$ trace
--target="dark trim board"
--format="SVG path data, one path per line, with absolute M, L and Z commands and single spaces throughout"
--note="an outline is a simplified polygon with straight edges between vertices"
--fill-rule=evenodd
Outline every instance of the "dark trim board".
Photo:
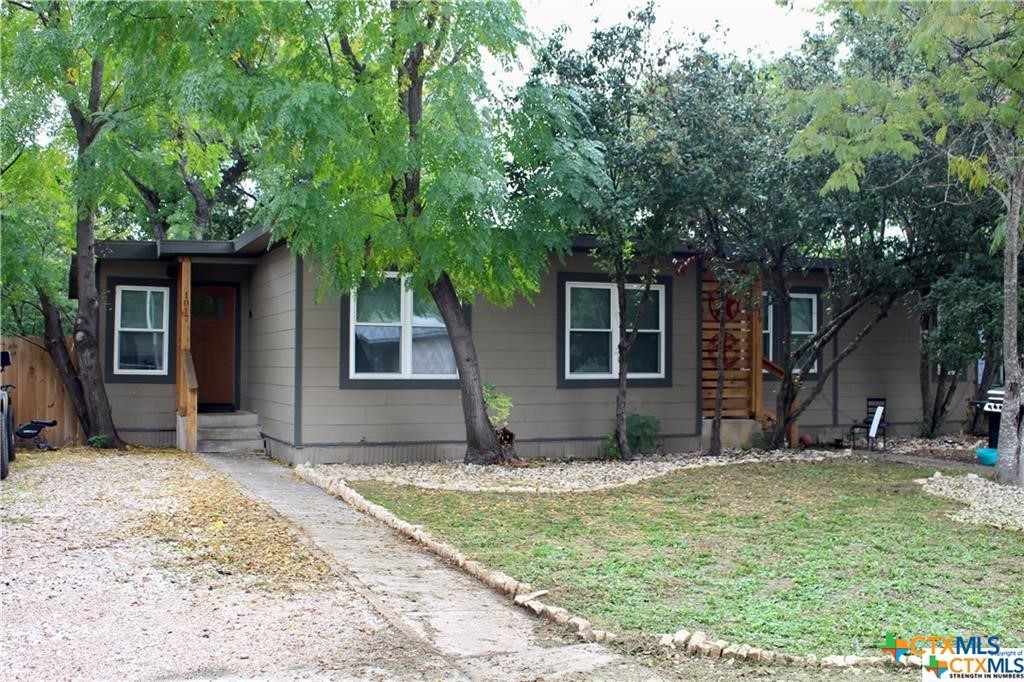
M 695 402 L 696 410 L 696 423 L 695 430 L 698 435 L 703 435 L 703 390 L 703 380 L 702 363 L 703 347 L 702 343 L 703 325 L 702 321 L 703 311 L 703 258 L 698 258 L 692 269 L 696 276 L 695 321 L 696 328 L 695 339 L 695 370 L 696 398 Z M 763 400 L 763 395 L 757 398 Z
M 107 277 L 106 288 L 106 300 L 103 304 L 106 316 L 104 327 L 106 337 L 103 350 L 104 364 L 104 382 L 109 383 L 170 384 L 176 383 L 176 367 L 177 345 L 176 341 L 177 303 L 176 279 L 117 277 Z M 123 375 L 114 373 L 114 331 L 116 296 L 116 286 L 145 286 L 169 288 L 168 333 L 168 347 L 167 371 L 165 375 Z
M 610 283 L 610 278 L 606 275 L 598 273 L 558 271 L 556 281 L 557 290 L 556 341 L 556 389 L 618 388 L 618 379 L 565 379 L 565 345 L 567 341 L 565 337 L 566 305 L 565 285 L 569 282 L 587 282 Z M 657 283 L 665 287 L 665 327 L 663 331 L 665 340 L 665 376 L 661 378 L 639 379 L 627 379 L 627 387 L 673 387 L 672 365 L 673 331 L 673 297 L 674 281 L 672 276 L 662 276 L 656 278 Z M 640 281 L 639 277 L 630 277 L 629 281 L 635 283 Z
M 293 436 L 295 445 L 302 447 L 302 393 L 303 389 L 302 380 L 303 358 L 303 292 L 304 270 L 302 255 L 297 255 L 295 262 L 295 322 L 294 361 Z

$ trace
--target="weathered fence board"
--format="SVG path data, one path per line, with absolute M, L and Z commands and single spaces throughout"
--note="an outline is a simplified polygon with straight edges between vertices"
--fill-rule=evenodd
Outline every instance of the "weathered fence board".
M 59 447 L 82 443 L 82 434 L 75 410 L 49 355 L 44 348 L 42 339 L 26 339 L 18 337 L 4 337 L 0 343 L 2 349 L 11 352 L 12 365 L 3 370 L 2 383 L 17 386 L 11 393 L 15 421 L 19 424 L 35 419 L 57 419 L 57 427 L 46 428 L 44 434 L 52 445 Z M 30 443 L 18 440 L 18 446 L 22 447 Z

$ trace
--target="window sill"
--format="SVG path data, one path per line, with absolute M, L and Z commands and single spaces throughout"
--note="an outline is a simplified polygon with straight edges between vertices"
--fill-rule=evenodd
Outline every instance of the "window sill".
M 597 378 L 593 379 L 581 378 L 559 378 L 557 384 L 558 389 L 616 388 L 618 387 L 618 380 L 614 378 Z M 662 387 L 672 387 L 671 377 L 662 377 L 658 378 L 627 378 L 627 388 Z
M 353 378 L 341 377 L 339 388 L 360 390 L 369 389 L 399 389 L 403 390 L 430 389 L 459 389 L 461 385 L 459 378 L 448 379 L 385 378 L 387 379 Z

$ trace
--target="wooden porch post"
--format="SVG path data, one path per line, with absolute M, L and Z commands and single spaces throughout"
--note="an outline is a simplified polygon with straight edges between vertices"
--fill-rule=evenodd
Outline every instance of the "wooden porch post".
M 176 349 L 177 354 L 176 379 L 177 447 L 185 452 L 195 452 L 197 445 L 198 419 L 197 409 L 198 385 L 191 352 L 191 292 L 192 278 L 190 257 L 179 257 L 178 262 L 178 276 L 176 326 Z

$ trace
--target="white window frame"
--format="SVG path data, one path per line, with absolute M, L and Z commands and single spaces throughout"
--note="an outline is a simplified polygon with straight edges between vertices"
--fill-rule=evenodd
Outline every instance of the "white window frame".
M 566 281 L 564 291 L 565 309 L 563 333 L 564 337 L 564 379 L 572 381 L 617 379 L 619 368 L 618 356 L 619 330 L 619 309 L 616 284 L 612 283 L 572 281 Z M 571 328 L 571 298 L 573 289 L 589 289 L 609 289 L 610 320 L 611 330 L 610 339 L 611 373 L 572 373 L 570 363 L 571 331 L 606 331 L 602 329 Z M 627 379 L 662 379 L 666 377 L 666 332 L 665 317 L 666 287 L 662 284 L 651 284 L 651 291 L 658 291 L 659 309 L 659 326 L 657 330 L 640 328 L 641 332 L 659 332 L 660 373 L 641 373 L 627 372 Z M 642 290 L 645 286 L 641 284 L 626 284 L 626 290 Z
M 113 375 L 162 376 L 167 376 L 169 365 L 169 327 L 170 287 L 131 285 L 116 285 L 115 290 L 114 322 Z M 163 334 L 162 355 L 162 368 L 156 370 L 124 369 L 120 367 L 120 332 L 159 332 Z M 123 291 L 160 292 L 164 297 L 162 327 L 158 329 L 125 328 L 121 327 L 122 299 Z
M 762 321 L 762 335 L 768 339 L 768 353 L 764 356 L 770 361 L 774 362 L 774 305 L 770 304 L 767 292 L 762 292 L 762 315 L 764 319 Z M 762 370 L 765 374 L 768 370 Z
M 388 272 L 386 279 L 400 279 L 400 320 L 396 323 L 358 323 L 365 326 L 389 326 L 400 327 L 400 371 L 396 373 L 370 373 L 356 372 L 355 365 L 356 341 L 357 289 L 351 292 L 349 310 L 349 380 L 459 380 L 457 368 L 454 374 L 413 374 L 412 369 L 412 331 L 414 326 L 418 328 L 446 328 L 445 324 L 413 324 L 413 301 L 414 291 L 408 285 L 408 276 L 400 276 L 396 273 Z
M 794 332 L 792 328 L 792 317 L 790 321 L 790 337 L 799 336 L 804 337 L 813 336 L 817 333 L 819 328 L 818 313 L 818 294 L 814 293 L 797 293 L 791 292 L 789 295 L 791 300 L 796 299 L 808 299 L 811 301 L 812 323 L 812 328 L 810 332 Z M 818 372 L 818 358 L 815 354 L 814 363 L 810 369 L 809 373 L 814 374 Z M 799 369 L 794 368 L 793 372 L 798 375 Z

